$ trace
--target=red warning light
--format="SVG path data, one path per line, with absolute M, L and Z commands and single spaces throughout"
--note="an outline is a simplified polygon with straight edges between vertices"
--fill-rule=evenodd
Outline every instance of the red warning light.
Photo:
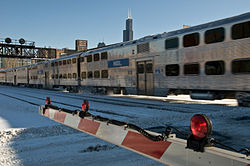
M 87 112 L 89 109 L 89 104 L 88 100 L 84 100 L 82 104 L 82 111 Z
M 210 136 L 212 131 L 212 124 L 210 120 L 206 115 L 202 114 L 198 114 L 194 115 L 191 119 L 190 127 L 193 135 L 195 139 L 201 139 L 206 138 Z
M 51 100 L 50 97 L 46 97 L 46 105 L 47 105 L 51 104 Z

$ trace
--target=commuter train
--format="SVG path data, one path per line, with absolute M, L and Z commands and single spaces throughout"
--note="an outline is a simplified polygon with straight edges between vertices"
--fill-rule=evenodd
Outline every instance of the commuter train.
M 245 101 L 250 100 L 250 12 L 244 14 L 200 25 L 160 34 L 149 36 L 136 40 L 109 45 L 101 48 L 90 49 L 84 52 L 80 52 L 60 58 L 41 62 L 26 66 L 3 70 L 0 71 L 0 82 L 5 84 L 22 85 L 45 88 L 64 87 L 71 90 L 84 89 L 92 89 L 127 93 L 128 94 L 134 94 L 164 96 L 171 94 L 190 94 L 192 99 L 210 99 L 237 98 L 240 105 L 244 105 Z

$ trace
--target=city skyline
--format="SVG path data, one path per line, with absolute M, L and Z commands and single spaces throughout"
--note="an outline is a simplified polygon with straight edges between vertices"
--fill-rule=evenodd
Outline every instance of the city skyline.
M 23 38 L 29 41 L 35 41 L 37 47 L 68 48 L 74 48 L 75 40 L 88 40 L 89 48 L 96 47 L 99 42 L 103 42 L 107 45 L 122 42 L 123 38 L 123 31 L 125 28 L 128 9 L 131 9 L 133 21 L 134 39 L 141 38 L 148 35 L 157 34 L 171 31 L 181 29 L 183 25 L 189 25 L 193 26 L 233 16 L 245 13 L 250 11 L 250 0 L 238 0 L 240 1 L 226 0 L 216 1 L 214 0 L 201 2 L 197 0 L 191 0 L 187 2 L 182 0 L 173 1 L 167 0 L 161 0 L 153 1 L 145 0 L 143 4 L 140 0 L 132 0 L 122 1 L 108 0 L 104 2 L 96 0 L 92 1 L 86 0 L 76 0 L 72 1 L 64 0 L 59 1 L 55 0 L 40 0 L 35 2 L 31 0 L 25 0 L 21 1 L 15 0 L 1 2 L 0 10 L 3 12 L 0 16 L 2 21 L 0 29 L 0 38 L 4 38 L 9 37 L 15 39 Z

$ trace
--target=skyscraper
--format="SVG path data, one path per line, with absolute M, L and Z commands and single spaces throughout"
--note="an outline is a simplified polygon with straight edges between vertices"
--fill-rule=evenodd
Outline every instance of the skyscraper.
M 131 15 L 131 11 L 129 10 L 128 14 L 128 18 L 126 20 L 126 30 L 123 30 L 123 42 L 133 40 L 133 35 L 132 24 L 132 20 L 133 22 Z

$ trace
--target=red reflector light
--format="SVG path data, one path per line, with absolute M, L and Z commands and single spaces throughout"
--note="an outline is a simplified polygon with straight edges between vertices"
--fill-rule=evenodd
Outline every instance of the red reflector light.
M 84 100 L 82 104 L 82 111 L 87 112 L 89 109 L 89 105 L 88 100 Z
M 47 105 L 51 104 L 51 100 L 50 97 L 46 97 L 46 105 Z
M 201 114 L 198 114 L 194 115 L 191 119 L 190 128 L 195 139 L 202 139 L 210 136 L 212 131 L 212 124 L 210 120 L 206 115 Z

